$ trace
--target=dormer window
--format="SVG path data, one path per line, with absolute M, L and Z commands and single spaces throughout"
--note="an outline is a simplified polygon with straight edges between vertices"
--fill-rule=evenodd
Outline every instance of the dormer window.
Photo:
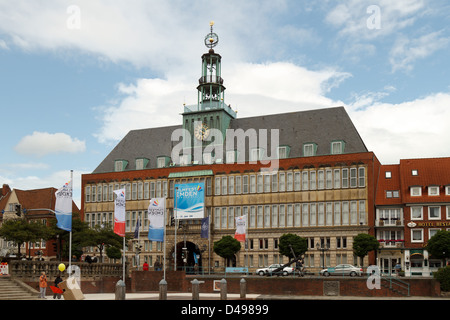
M 288 146 L 280 146 L 277 151 L 278 153 L 278 159 L 284 159 L 289 157 L 290 149 L 290 147 Z
M 340 154 L 344 153 L 344 145 L 345 145 L 343 141 L 332 141 L 331 144 L 331 154 Z
M 124 171 L 127 165 L 128 165 L 128 161 L 124 160 L 115 160 L 115 172 L 119 172 Z
M 170 158 L 166 156 L 160 156 L 158 157 L 157 158 L 157 168 L 163 168 L 168 166 L 169 164 L 169 162 Z
M 258 148 L 251 150 L 251 161 L 258 161 L 263 159 L 264 153 L 264 149 Z
M 428 189 L 428 196 L 439 196 L 439 186 L 429 186 Z
M 136 167 L 136 170 L 141 170 L 145 169 L 149 161 L 149 159 L 143 158 L 137 158 L 135 163 Z
M 414 186 L 410 188 L 410 195 L 413 197 L 417 196 L 421 196 L 422 194 L 422 188 L 419 186 Z
M 314 143 L 305 143 L 303 146 L 303 155 L 306 157 L 310 156 L 314 156 L 316 155 L 317 145 Z

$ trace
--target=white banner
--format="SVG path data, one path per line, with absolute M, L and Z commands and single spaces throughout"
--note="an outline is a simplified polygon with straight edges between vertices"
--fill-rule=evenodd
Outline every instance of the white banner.
M 72 227 L 72 180 L 62 187 L 55 192 L 56 201 L 55 202 L 55 213 L 57 220 L 57 227 L 70 232 Z
M 117 190 L 113 190 L 116 195 L 115 203 L 114 216 L 114 233 L 115 233 L 123 237 L 125 236 L 125 208 L 126 206 L 125 189 L 121 189 Z
M 165 215 L 165 198 L 152 198 L 150 202 L 148 209 L 148 216 L 149 224 L 148 239 L 152 241 L 163 242 L 164 240 Z
M 235 218 L 236 224 L 236 230 L 234 238 L 237 240 L 242 242 L 245 241 L 246 235 L 246 216 L 240 216 Z

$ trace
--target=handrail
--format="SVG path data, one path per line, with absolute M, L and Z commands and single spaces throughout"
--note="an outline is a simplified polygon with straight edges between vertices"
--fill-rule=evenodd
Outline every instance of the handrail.
M 385 281 L 389 281 L 389 289 L 393 289 L 392 286 L 392 285 L 396 285 L 403 289 L 406 289 L 407 291 L 407 296 L 410 296 L 410 284 L 404 281 L 394 278 L 390 275 L 389 274 L 389 279 L 388 279 L 381 277 L 381 279 Z

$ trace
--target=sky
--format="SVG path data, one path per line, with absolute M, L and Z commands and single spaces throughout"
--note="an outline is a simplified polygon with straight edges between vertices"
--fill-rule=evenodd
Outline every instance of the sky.
M 450 3 L 446 0 L 345 0 L 335 1 L 267 0 L 183 0 L 69 0 L 0 0 L 0 185 L 5 183 L 16 189 L 58 188 L 70 180 L 73 169 L 75 202 L 80 205 L 81 175 L 92 172 L 129 130 L 181 124 L 183 106 L 197 103 L 197 87 L 201 69 L 201 55 L 207 52 L 203 42 L 212 20 L 220 41 L 214 50 L 222 56 L 222 75 L 226 87 L 225 100 L 242 117 L 344 106 L 369 150 L 373 151 L 382 164 L 396 164 L 402 158 L 450 157 L 450 26 Z

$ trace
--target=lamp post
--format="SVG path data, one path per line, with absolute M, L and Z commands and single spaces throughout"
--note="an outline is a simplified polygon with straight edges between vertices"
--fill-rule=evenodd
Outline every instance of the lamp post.
M 316 243 L 316 249 L 322 251 L 322 269 L 326 268 L 325 267 L 325 257 L 324 253 L 330 249 L 330 247 L 328 243 L 327 244 L 323 243 L 319 244 L 320 243 Z

